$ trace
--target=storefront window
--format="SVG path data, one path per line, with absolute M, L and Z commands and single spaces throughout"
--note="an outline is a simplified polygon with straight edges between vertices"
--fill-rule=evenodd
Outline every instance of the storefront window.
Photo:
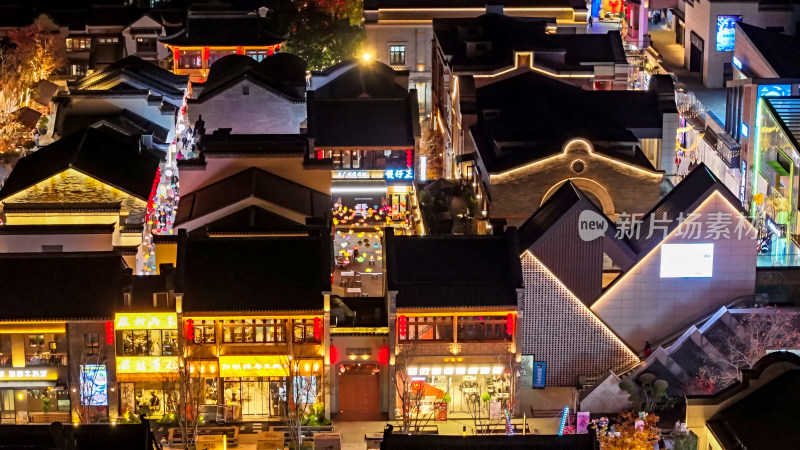
M 123 351 L 123 355 L 128 356 L 171 356 L 177 354 L 177 330 L 122 330 Z
M 224 322 L 223 327 L 223 343 L 280 343 L 285 342 L 285 320 L 281 319 L 246 319 L 242 320 L 229 320 Z
M 501 410 L 509 407 L 510 393 L 510 381 L 509 374 L 505 367 L 500 365 L 478 365 L 474 366 L 412 367 L 407 368 L 407 381 L 408 393 L 405 398 L 419 399 L 419 410 L 413 413 L 427 414 L 433 412 L 434 403 L 442 401 L 449 394 L 448 411 L 455 413 L 476 413 L 481 417 L 488 417 L 493 402 L 497 402 Z M 398 397 L 398 403 L 402 400 Z
M 44 335 L 40 334 L 35 334 L 37 335 L 29 335 L 29 346 L 33 348 L 40 347 L 44 345 Z
M 120 383 L 121 395 L 121 413 L 129 412 L 138 414 L 144 412 L 151 416 L 162 416 L 166 410 L 166 404 L 170 401 L 164 396 L 170 393 L 164 389 L 164 383 L 160 382 L 139 382 L 135 383 Z
M 221 58 L 228 55 L 236 53 L 236 50 L 209 50 L 209 60 L 208 62 L 209 66 Z
M 246 50 L 246 55 L 250 57 L 259 62 L 265 59 L 268 55 L 269 54 L 267 50 Z
M 225 404 L 234 407 L 238 407 L 241 414 L 245 416 L 285 416 L 287 411 L 286 382 L 284 377 L 227 377 L 224 382 L 225 390 Z
M 449 316 L 443 317 L 407 317 L 407 332 L 405 336 L 400 336 L 400 341 L 412 341 L 416 340 L 435 341 L 453 341 L 453 318 Z
M 203 320 L 199 321 L 194 321 L 194 330 L 195 336 L 194 341 L 196 344 L 211 343 L 215 343 L 216 339 L 215 328 L 215 321 L 211 320 Z
M 202 50 L 179 50 L 178 68 L 183 69 L 197 69 L 202 68 Z
M 317 340 L 314 336 L 314 325 L 312 319 L 299 319 L 294 321 L 293 332 L 294 342 L 316 342 Z
M 342 150 L 340 151 L 333 151 L 331 155 L 334 169 L 351 169 L 374 170 L 382 170 L 388 168 L 407 168 L 407 152 L 403 150 Z
M 506 317 L 502 316 L 466 316 L 458 318 L 458 342 L 503 341 L 506 337 L 505 329 L 506 323 Z

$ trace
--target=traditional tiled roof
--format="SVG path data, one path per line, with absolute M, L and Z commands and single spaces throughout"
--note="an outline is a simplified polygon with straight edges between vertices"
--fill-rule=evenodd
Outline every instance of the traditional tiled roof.
M 286 36 L 281 36 L 271 29 L 272 25 L 269 18 L 262 18 L 255 12 L 230 11 L 214 12 L 204 12 L 190 11 L 183 29 L 171 35 L 158 39 L 162 43 L 173 46 L 266 46 L 280 44 L 286 40 Z
M 764 58 L 780 78 L 795 78 L 800 77 L 800 41 L 795 37 L 790 36 L 777 32 L 768 30 L 744 23 L 739 22 L 737 25 L 738 32 L 742 32 Z
M 364 5 L 364 10 L 375 10 L 383 8 L 398 8 L 419 9 L 423 10 L 427 8 L 438 9 L 446 8 L 451 9 L 475 8 L 484 9 L 486 6 L 486 0 L 460 0 L 456 3 L 451 0 L 365 0 Z M 496 5 L 500 5 L 511 8 L 512 7 L 551 8 L 555 7 L 562 8 L 571 8 L 577 10 L 586 10 L 586 4 L 579 0 L 538 0 L 533 4 L 528 0 L 492 0 L 491 4 Z
M 175 221 L 175 225 L 179 226 L 193 220 L 250 198 L 257 198 L 306 217 L 323 217 L 330 209 L 330 195 L 312 189 L 281 177 L 257 168 L 250 168 L 193 192 L 182 196 Z
M 580 136 L 594 143 L 595 151 L 651 171 L 653 167 L 638 147 L 631 151 L 631 145 L 618 148 L 602 144 L 608 142 L 637 143 L 640 136 L 660 136 L 663 122 L 658 93 L 637 91 L 587 91 L 535 72 L 527 72 L 478 88 L 474 100 L 462 99 L 460 109 L 478 114 L 478 122 L 469 129 L 477 146 L 481 161 L 490 173 L 500 172 L 562 152 L 563 143 Z M 610 108 L 611 104 L 627 104 L 625 110 Z
M 52 176 L 71 168 L 145 201 L 149 199 L 155 175 L 159 165 L 160 157 L 140 148 L 139 137 L 124 134 L 108 126 L 85 128 L 61 139 L 20 160 L 6 179 L 0 191 L 0 200 L 6 198 Z
M 114 252 L 97 252 L 93 253 L 54 253 L 0 254 L 0 270 L 3 274 L 3 294 L 0 298 L 0 310 L 3 311 L 1 320 L 39 320 L 96 319 L 113 317 L 115 305 L 122 299 L 124 264 L 119 254 Z
M 175 289 L 183 293 L 183 312 L 268 311 L 321 311 L 323 306 L 323 291 L 330 291 L 331 255 L 331 242 L 328 233 L 321 233 L 317 236 L 301 237 L 281 237 L 237 239 L 233 238 L 191 239 L 184 237 L 179 241 L 178 256 L 178 267 L 179 281 Z
M 531 18 L 517 18 L 500 14 L 489 13 L 473 18 L 456 18 L 434 19 L 433 24 L 435 38 L 441 48 L 446 60 L 446 64 L 455 71 L 489 71 L 515 65 L 515 52 L 526 51 L 534 51 L 533 63 L 535 67 L 547 68 L 551 71 L 570 71 L 593 72 L 592 63 L 626 63 L 625 53 L 618 30 L 604 34 L 546 34 L 546 25 L 553 19 Z M 483 43 L 488 46 L 485 52 L 473 52 L 469 50 L 476 43 Z
M 204 231 L 209 234 L 220 235 L 233 234 L 237 235 L 244 234 L 268 234 L 272 235 L 287 234 L 308 234 L 308 227 L 304 224 L 298 223 L 272 212 L 257 206 L 249 206 L 212 222 L 206 225 Z
M 309 137 L 314 139 L 314 147 L 367 147 L 398 148 L 414 148 L 415 140 L 419 135 L 418 109 L 415 90 L 404 99 L 373 99 L 369 98 L 320 100 L 315 99 L 313 91 L 308 93 L 308 129 Z
M 97 127 L 102 125 L 126 135 L 134 136 L 149 135 L 153 135 L 153 141 L 158 144 L 166 144 L 169 134 L 169 130 L 129 110 L 123 109 L 115 113 L 98 115 L 92 115 L 71 113 L 70 108 L 61 108 L 59 112 L 65 115 L 62 120 L 57 120 L 57 124 L 63 124 L 56 131 L 62 135 L 69 135 L 79 131 L 89 126 Z
M 188 85 L 189 75 L 176 75 L 136 56 L 128 56 L 74 82 L 69 84 L 70 90 L 86 90 L 107 89 L 103 86 L 114 84 L 119 80 L 128 79 L 132 82 L 146 87 L 151 91 L 160 95 L 166 96 L 174 100 L 182 100 Z
M 203 83 L 193 83 L 193 90 L 200 93 L 193 98 L 188 100 L 189 104 L 203 103 L 234 86 L 242 81 L 246 80 L 287 100 L 296 103 L 303 102 L 305 98 L 305 86 L 306 62 L 299 57 L 291 54 L 278 54 L 270 56 L 259 62 L 248 56 L 235 54 L 222 57 L 211 66 L 207 80 Z
M 517 307 L 517 289 L 522 288 L 522 276 L 516 230 L 511 227 L 505 235 L 489 236 L 396 236 L 387 232 L 385 247 L 387 282 L 387 289 L 397 291 L 397 308 L 492 307 Z

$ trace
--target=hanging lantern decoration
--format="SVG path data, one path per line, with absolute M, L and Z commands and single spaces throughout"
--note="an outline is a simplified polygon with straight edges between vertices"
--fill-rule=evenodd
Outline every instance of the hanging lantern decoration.
M 415 380 L 417 381 L 413 381 L 411 385 L 413 391 L 419 391 L 423 389 L 425 384 L 424 382 L 420 380 Z
M 379 350 L 378 353 L 378 361 L 381 365 L 385 365 L 389 363 L 389 350 L 388 346 L 383 345 Z
M 405 338 L 407 335 L 407 317 L 403 315 L 402 315 L 398 317 L 398 333 L 401 338 Z
M 330 364 L 335 364 L 338 358 L 338 352 L 335 346 L 331 346 L 329 350 Z
M 195 331 L 194 330 L 193 319 L 186 319 L 185 322 L 185 336 L 188 341 L 194 341 L 194 340 L 195 334 L 194 336 Z
M 313 321 L 313 336 L 316 341 L 320 340 L 322 336 L 323 330 L 323 328 L 322 319 L 318 317 L 315 317 Z
M 506 333 L 509 337 L 513 335 L 514 327 L 514 315 L 513 313 L 509 313 L 506 317 Z
M 105 328 L 106 344 L 109 345 L 113 345 L 114 343 L 114 328 L 113 321 L 106 321 L 105 324 Z

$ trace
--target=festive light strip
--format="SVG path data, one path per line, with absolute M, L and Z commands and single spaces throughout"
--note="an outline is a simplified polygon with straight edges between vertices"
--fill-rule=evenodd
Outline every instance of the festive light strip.
M 564 431 L 567 419 L 569 412 L 569 406 L 565 407 L 564 408 L 562 412 L 562 416 L 559 428 L 559 432 L 558 434 L 559 436 L 563 436 Z

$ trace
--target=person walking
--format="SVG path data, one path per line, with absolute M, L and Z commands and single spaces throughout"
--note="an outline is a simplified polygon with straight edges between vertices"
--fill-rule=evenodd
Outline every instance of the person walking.
M 649 341 L 646 341 L 646 344 L 644 349 L 644 353 L 645 357 L 649 357 L 652 352 L 651 343 L 650 345 Z
M 593 26 L 593 16 L 590 15 L 588 18 L 588 27 L 590 30 Z

